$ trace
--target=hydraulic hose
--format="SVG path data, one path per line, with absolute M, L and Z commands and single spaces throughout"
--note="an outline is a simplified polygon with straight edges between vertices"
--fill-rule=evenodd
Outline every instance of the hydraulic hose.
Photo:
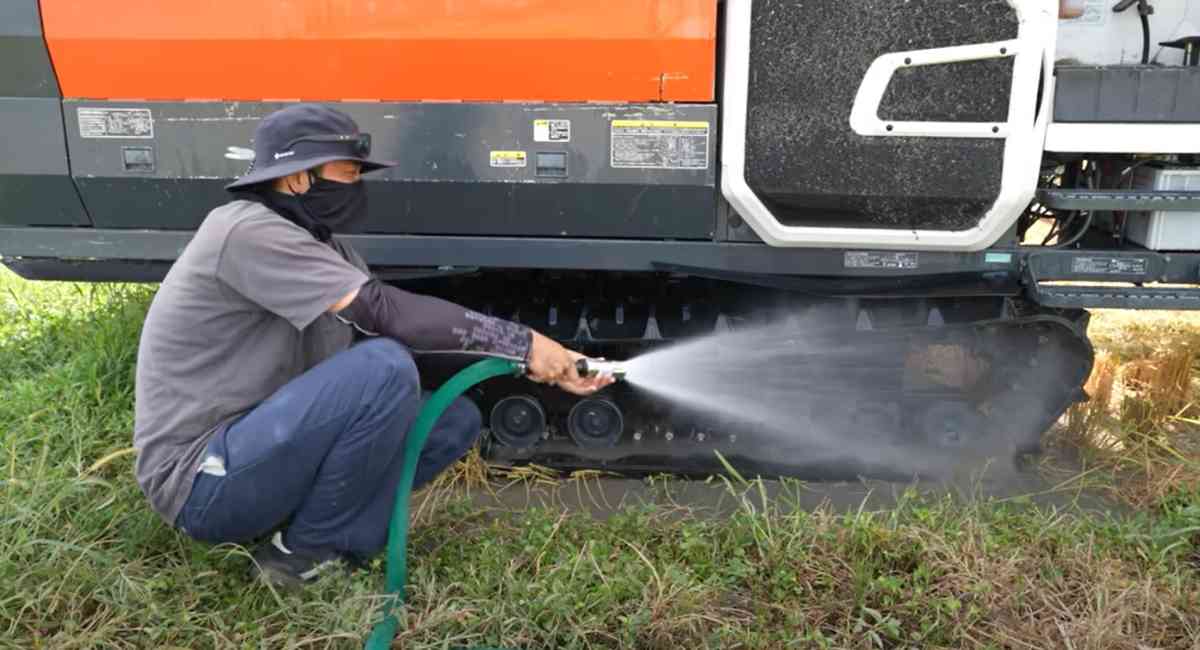
M 394 609 L 406 599 L 407 563 L 407 545 L 410 498 L 418 459 L 430 432 L 442 414 L 457 397 L 474 385 L 497 376 L 521 374 L 524 368 L 520 363 L 500 358 L 489 358 L 477 362 L 458 372 L 434 392 L 419 413 L 407 436 L 404 449 L 404 460 L 390 523 L 386 554 L 386 590 L 389 596 L 383 607 L 383 618 L 373 629 L 365 645 L 365 650 L 387 650 L 394 638 L 398 623 Z
M 1136 4 L 1140 19 L 1143 37 L 1143 45 L 1141 61 L 1142 65 L 1147 65 L 1149 61 L 1150 35 L 1150 28 L 1148 16 L 1154 13 L 1154 9 L 1150 4 L 1149 0 L 1120 0 L 1117 4 L 1113 6 L 1113 12 L 1118 13 L 1123 12 Z
M 1141 61 L 1142 65 L 1149 65 L 1150 33 L 1150 27 L 1147 13 L 1143 11 L 1140 15 L 1143 37 L 1143 45 Z

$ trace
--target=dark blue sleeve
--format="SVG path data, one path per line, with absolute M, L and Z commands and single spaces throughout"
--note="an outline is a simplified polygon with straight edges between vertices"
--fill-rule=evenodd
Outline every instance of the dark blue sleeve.
M 416 352 L 453 351 L 481 352 L 527 362 L 532 340 L 532 331 L 523 325 L 485 315 L 439 298 L 412 293 L 372 279 L 361 287 L 355 301 L 338 313 L 338 317 L 368 334 L 385 336 L 398 340 Z

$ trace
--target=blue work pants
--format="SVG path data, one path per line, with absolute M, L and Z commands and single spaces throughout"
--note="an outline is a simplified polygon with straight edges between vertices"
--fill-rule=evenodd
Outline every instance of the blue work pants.
M 362 342 L 329 358 L 279 389 L 276 393 L 214 436 L 205 455 L 218 457 L 225 474 L 200 472 L 176 524 L 189 536 L 207 542 L 246 542 L 286 524 L 283 543 L 289 548 L 334 552 L 364 560 L 383 549 L 401 470 L 405 437 L 423 402 L 416 365 L 406 347 L 392 340 L 380 338 Z M 446 410 L 430 435 L 419 459 L 414 488 L 430 481 L 468 450 L 480 433 L 481 415 L 473 403 L 461 397 Z

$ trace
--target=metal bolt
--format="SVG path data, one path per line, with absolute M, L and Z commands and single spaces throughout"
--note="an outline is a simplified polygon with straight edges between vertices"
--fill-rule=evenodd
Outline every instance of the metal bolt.
M 705 441 L 706 435 L 706 434 L 702 432 L 698 432 L 700 433 L 697 433 L 697 440 L 701 442 Z
M 673 433 L 668 431 L 669 432 L 665 433 L 664 438 L 665 440 L 669 441 L 673 440 L 674 436 L 674 434 Z
M 729 435 L 729 442 L 732 443 L 736 442 L 737 438 L 738 437 L 734 434 Z
M 635 431 L 633 435 L 633 440 L 638 441 L 642 440 L 642 432 L 638 431 Z

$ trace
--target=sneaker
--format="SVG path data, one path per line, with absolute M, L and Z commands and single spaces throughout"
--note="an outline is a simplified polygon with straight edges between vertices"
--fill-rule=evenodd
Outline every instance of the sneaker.
M 307 551 L 300 549 L 289 549 L 284 545 L 282 531 L 276 531 L 268 543 L 263 544 L 252 553 L 253 562 L 250 568 L 250 577 L 261 578 L 273 586 L 289 589 L 296 588 L 312 582 L 328 571 L 335 568 L 343 558 L 335 552 Z

